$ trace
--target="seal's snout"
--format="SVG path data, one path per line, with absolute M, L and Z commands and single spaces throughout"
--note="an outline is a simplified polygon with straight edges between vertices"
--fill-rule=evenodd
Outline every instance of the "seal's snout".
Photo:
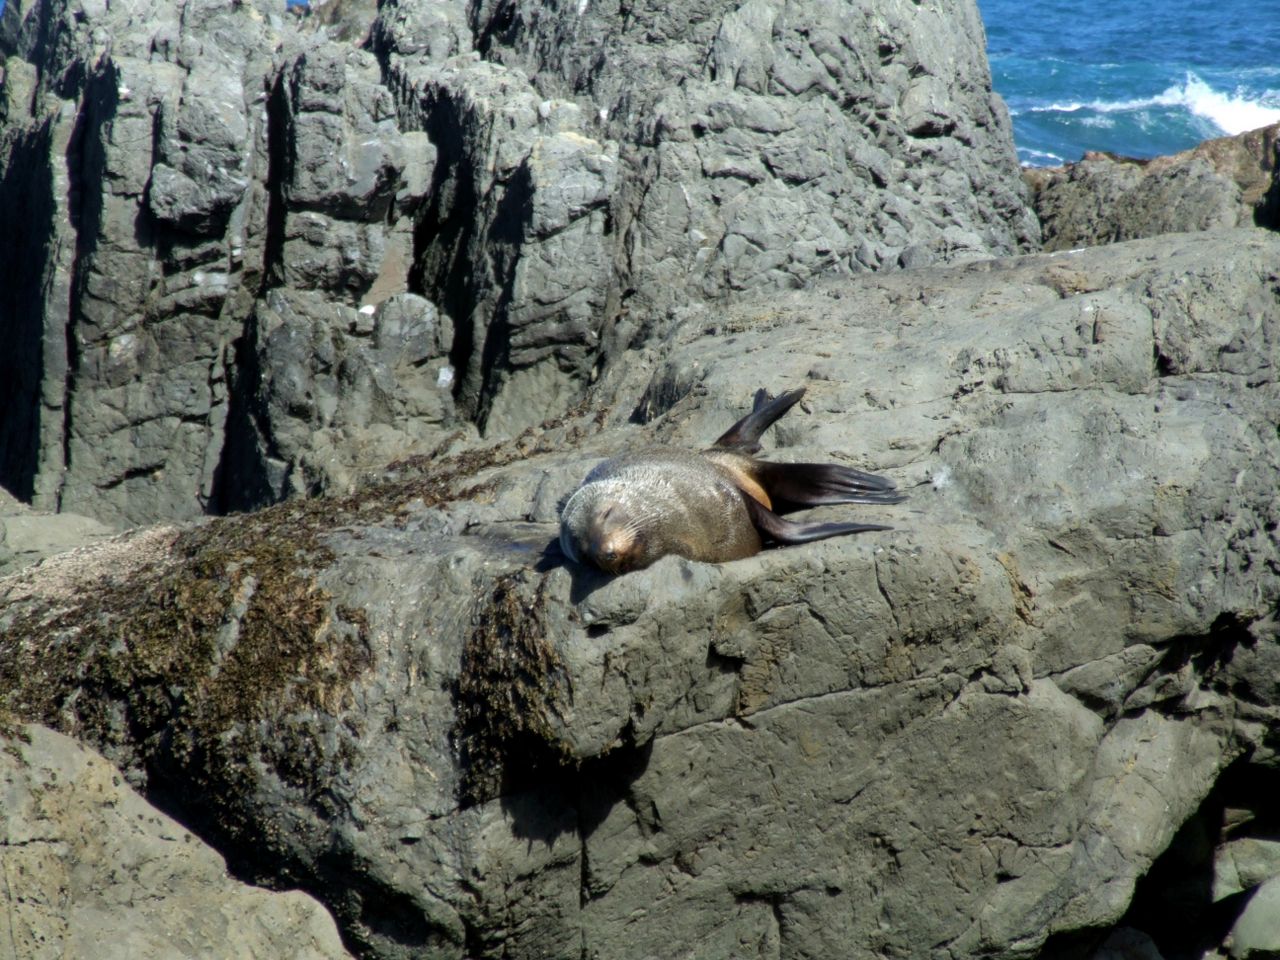
M 593 538 L 590 550 L 592 558 L 598 566 L 607 571 L 613 573 L 622 572 L 626 553 L 625 544 L 619 536 L 611 533 L 603 533 Z

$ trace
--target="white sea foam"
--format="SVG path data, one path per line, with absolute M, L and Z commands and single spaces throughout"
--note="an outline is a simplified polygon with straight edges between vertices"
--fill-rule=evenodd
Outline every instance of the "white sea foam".
M 1027 148 L 1019 148 L 1019 157 L 1022 165 L 1038 167 L 1063 165 L 1066 161 L 1063 157 L 1053 152 Z
M 1193 115 L 1208 120 L 1225 134 L 1237 134 L 1280 121 L 1280 91 L 1268 90 L 1259 95 L 1246 93 L 1238 88 L 1233 94 L 1216 90 L 1194 73 L 1188 72 L 1183 84 L 1171 86 L 1156 96 L 1115 101 L 1068 101 L 1030 107 L 1032 113 L 1073 113 L 1086 110 L 1099 114 L 1133 113 L 1154 108 L 1183 108 Z M 1088 123 L 1094 126 L 1110 126 L 1098 118 Z
M 1280 122 L 1280 91 L 1268 91 L 1255 99 L 1242 95 L 1238 89 L 1235 95 L 1226 94 L 1212 89 L 1198 77 L 1189 73 L 1185 84 L 1180 91 L 1190 112 L 1212 122 L 1227 134 L 1236 134 Z

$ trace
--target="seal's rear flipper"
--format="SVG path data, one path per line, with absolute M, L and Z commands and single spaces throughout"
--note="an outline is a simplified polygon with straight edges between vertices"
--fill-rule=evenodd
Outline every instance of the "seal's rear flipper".
M 753 523 L 761 534 L 764 541 L 782 545 L 795 545 L 853 533 L 889 530 L 893 528 L 884 525 L 841 522 L 821 523 L 798 523 L 786 520 L 767 508 L 751 497 L 744 494 L 743 499 Z
M 898 492 L 893 482 L 887 478 L 835 464 L 799 463 L 780 463 L 755 460 L 752 464 L 752 471 L 757 481 L 766 492 L 778 514 L 807 507 L 847 503 L 894 504 L 905 500 L 906 496 Z
M 765 430 L 780 418 L 804 396 L 804 388 L 786 392 L 771 400 L 767 391 L 762 388 L 755 393 L 752 412 L 737 422 L 715 441 L 715 446 L 753 454 L 760 449 L 759 439 Z

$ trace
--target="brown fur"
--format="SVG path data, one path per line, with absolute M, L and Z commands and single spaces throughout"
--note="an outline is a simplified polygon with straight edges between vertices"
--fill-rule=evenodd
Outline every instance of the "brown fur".
M 801 399 L 803 389 L 772 399 L 762 390 L 757 393 L 752 411 L 718 439 L 714 448 L 699 452 L 657 447 L 627 454 L 598 464 L 566 503 L 561 518 L 561 546 L 573 562 L 591 563 L 613 574 L 641 568 L 670 553 L 709 563 L 749 557 L 769 543 L 790 544 L 887 527 L 852 523 L 793 523 L 778 515 L 794 509 L 828 503 L 895 503 L 903 499 L 886 479 L 833 464 L 784 464 L 757 459 L 760 434 Z

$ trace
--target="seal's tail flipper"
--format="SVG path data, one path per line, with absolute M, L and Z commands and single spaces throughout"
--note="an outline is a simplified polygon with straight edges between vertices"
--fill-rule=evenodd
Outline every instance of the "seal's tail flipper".
M 895 504 L 905 500 L 906 496 L 898 492 L 893 482 L 887 478 L 835 464 L 801 463 L 781 463 L 755 460 L 752 464 L 752 472 L 771 500 L 774 510 L 781 514 L 808 507 L 844 503 Z
M 749 496 L 744 495 L 743 500 L 753 523 L 766 543 L 782 545 L 795 545 L 853 533 L 889 530 L 893 528 L 884 525 L 843 522 L 815 523 L 798 523 L 784 519 Z
M 765 430 L 780 418 L 804 396 L 804 388 L 789 391 L 771 399 L 767 391 L 762 388 L 754 396 L 752 412 L 738 421 L 716 440 L 714 446 L 753 454 L 760 449 L 759 439 Z

